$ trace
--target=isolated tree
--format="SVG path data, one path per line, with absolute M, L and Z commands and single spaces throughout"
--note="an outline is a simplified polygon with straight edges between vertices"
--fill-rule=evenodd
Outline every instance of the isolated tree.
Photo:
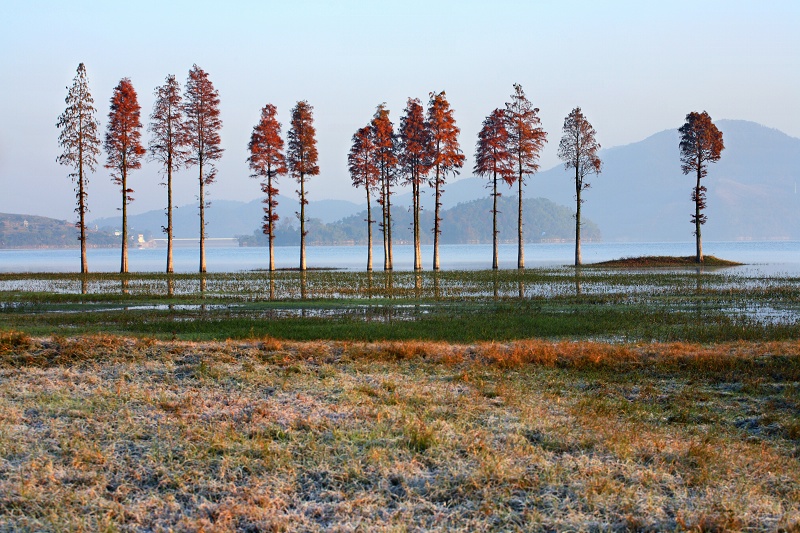
M 129 187 L 128 176 L 130 170 L 141 168 L 141 157 L 145 154 L 145 150 L 141 143 L 141 132 L 140 109 L 136 92 L 129 78 L 123 78 L 115 88 L 112 95 L 104 146 L 107 156 L 105 167 L 111 170 L 112 182 L 121 187 L 122 199 L 122 229 L 121 260 L 120 273 L 128 273 L 128 245 L 127 206 L 133 199 L 134 190 Z
M 205 186 L 212 184 L 216 177 L 215 161 L 220 159 L 224 150 L 220 146 L 221 142 L 219 132 L 222 126 L 219 108 L 220 98 L 206 72 L 195 64 L 190 71 L 185 88 L 184 102 L 183 106 L 189 152 L 187 159 L 188 166 L 197 166 L 199 170 L 199 204 L 200 226 L 200 272 L 206 272 L 205 249 L 205 208 L 209 206 L 205 199 Z
M 559 145 L 558 156 L 564 163 L 566 171 L 571 168 L 575 170 L 576 209 L 575 252 L 575 266 L 582 265 L 581 246 L 581 205 L 583 201 L 580 193 L 591 186 L 586 179 L 589 174 L 599 174 L 603 165 L 597 154 L 601 146 L 595 140 L 596 131 L 582 113 L 580 107 L 575 107 L 565 119 L 563 127 L 563 136 Z
M 428 108 L 428 122 L 431 140 L 431 176 L 428 184 L 435 189 L 434 243 L 433 258 L 433 270 L 440 270 L 439 253 L 439 239 L 441 232 L 441 220 L 440 216 L 441 198 L 445 181 L 448 174 L 459 175 L 459 169 L 463 166 L 465 158 L 460 149 L 458 141 L 460 130 L 456 125 L 452 110 L 446 98 L 446 93 L 443 91 L 439 93 L 431 92 Z
M 372 126 L 365 126 L 357 131 L 352 138 L 352 146 L 348 156 L 348 168 L 354 187 L 365 187 L 367 203 L 368 251 L 367 270 L 371 272 L 373 268 L 372 239 L 372 226 L 374 222 L 371 217 L 371 197 L 370 192 L 378 187 L 380 183 L 381 171 L 377 165 L 375 156 L 376 148 Z
M 300 187 L 297 191 L 300 203 L 300 210 L 297 214 L 300 224 L 300 271 L 306 271 L 305 238 L 307 232 L 305 228 L 305 206 L 308 202 L 305 195 L 305 184 L 308 178 L 319 174 L 319 168 L 317 164 L 318 154 L 316 146 L 315 129 L 313 125 L 313 107 L 306 101 L 299 101 L 292 110 L 291 127 L 288 133 L 288 147 L 287 158 L 288 166 L 292 176 L 297 180 Z
M 166 273 L 174 273 L 173 256 L 173 172 L 185 164 L 189 153 L 187 149 L 187 134 L 184 122 L 182 100 L 179 84 L 176 80 L 174 75 L 167 75 L 164 85 L 157 87 L 154 92 L 155 100 L 148 129 L 152 135 L 149 144 L 149 160 L 160 162 L 167 179 L 165 184 L 167 188 L 167 226 L 162 228 L 167 235 L 167 256 Z
M 422 270 L 420 241 L 421 186 L 431 167 L 431 137 L 428 125 L 424 117 L 424 110 L 419 99 L 413 99 L 409 98 L 401 122 L 399 137 L 399 165 L 407 183 L 412 186 L 413 235 L 414 245 L 414 271 Z
M 85 66 L 80 62 L 76 75 L 65 99 L 67 107 L 59 117 L 56 126 L 62 131 L 59 135 L 59 144 L 64 151 L 57 159 L 60 164 L 69 166 L 75 170 L 69 174 L 75 184 L 77 206 L 75 210 L 80 218 L 76 225 L 81 233 L 79 237 L 81 252 L 81 273 L 88 273 L 87 251 L 86 216 L 88 210 L 87 197 L 88 173 L 95 170 L 100 149 L 100 141 L 98 137 L 98 123 L 93 99 L 89 89 Z
M 716 126 L 707 112 L 703 111 L 702 113 L 692 112 L 687 115 L 685 124 L 678 129 L 681 135 L 680 142 L 680 153 L 681 169 L 684 175 L 692 173 L 696 174 L 696 185 L 692 193 L 692 199 L 695 203 L 695 211 L 691 221 L 695 224 L 696 248 L 696 263 L 703 263 L 703 256 L 701 236 L 701 225 L 705 224 L 707 217 L 700 212 L 706 207 L 706 196 L 707 188 L 701 185 L 701 179 L 707 175 L 709 164 L 717 162 L 720 158 L 724 145 L 722 133 Z
M 518 268 L 524 268 L 523 204 L 523 194 L 524 178 L 533 174 L 539 170 L 538 160 L 542 149 L 547 141 L 547 134 L 540 126 L 540 120 L 538 116 L 539 108 L 534 108 L 526 97 L 520 84 L 514 84 L 514 92 L 511 96 L 511 102 L 506 103 L 506 125 L 509 135 L 509 151 L 514 162 L 515 171 L 516 175 L 514 179 L 518 185 Z
M 281 136 L 281 125 L 276 118 L 277 114 L 276 106 L 268 103 L 262 110 L 259 123 L 254 127 L 248 147 L 250 154 L 248 162 L 253 173 L 251 177 L 261 179 L 261 189 L 266 195 L 263 201 L 265 205 L 262 230 L 268 236 L 269 246 L 269 271 L 275 271 L 274 250 L 275 226 L 280 217 L 275 210 L 278 204 L 277 197 L 279 191 L 276 186 L 278 176 L 286 175 L 288 171 L 284 153 L 284 142 Z
M 375 145 L 374 160 L 379 172 L 379 181 L 380 185 L 379 202 L 382 207 L 382 218 L 381 227 L 384 239 L 384 270 L 393 270 L 393 265 L 391 198 L 391 187 L 396 183 L 397 177 L 396 167 L 398 163 L 397 152 L 397 138 L 393 129 L 393 124 L 389 118 L 389 111 L 385 107 L 385 103 L 378 106 L 371 123 L 372 137 Z
M 492 210 L 493 220 L 492 232 L 493 238 L 493 256 L 492 269 L 498 269 L 499 265 L 498 256 L 497 199 L 502 195 L 498 191 L 498 177 L 510 185 L 513 183 L 513 171 L 511 157 L 508 147 L 508 134 L 505 124 L 505 111 L 500 109 L 496 109 L 484 120 L 482 128 L 479 133 L 475 156 L 475 163 L 473 171 L 476 175 L 491 177 L 493 204 Z

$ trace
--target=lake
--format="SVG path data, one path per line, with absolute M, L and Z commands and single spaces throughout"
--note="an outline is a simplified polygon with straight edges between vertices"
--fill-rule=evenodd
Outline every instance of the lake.
M 768 275 L 800 275 L 800 242 L 777 241 L 773 242 L 704 242 L 704 253 L 748 264 L 735 270 L 753 270 Z M 79 272 L 79 249 L 33 249 L 29 250 L 0 250 L 0 272 Z M 587 243 L 583 245 L 583 263 L 647 255 L 667 255 L 686 256 L 694 254 L 694 242 L 678 243 Z M 227 247 L 207 247 L 207 269 L 211 272 L 231 272 L 267 268 L 268 249 L 255 247 L 245 248 Z M 308 268 L 331 268 L 351 270 L 364 270 L 366 263 L 367 246 L 311 246 L 306 248 Z M 491 269 L 492 249 L 490 244 L 480 245 L 442 245 L 440 249 L 442 270 Z M 574 256 L 574 243 L 528 243 L 525 248 L 527 267 L 557 267 L 571 264 Z M 129 251 L 129 267 L 132 272 L 159 272 L 165 270 L 166 248 L 134 248 Z M 91 249 L 88 254 L 90 272 L 119 272 L 120 249 Z M 189 273 L 198 271 L 198 248 L 175 248 L 174 253 L 175 271 Z M 299 246 L 282 246 L 274 249 L 277 268 L 295 268 L 299 262 Z M 394 248 L 395 270 L 411 270 L 413 266 L 413 246 L 400 244 Z M 516 268 L 516 244 L 500 245 L 500 268 L 505 269 Z M 423 269 L 431 269 L 432 246 L 422 246 Z M 374 270 L 381 270 L 383 265 L 382 247 L 374 246 Z

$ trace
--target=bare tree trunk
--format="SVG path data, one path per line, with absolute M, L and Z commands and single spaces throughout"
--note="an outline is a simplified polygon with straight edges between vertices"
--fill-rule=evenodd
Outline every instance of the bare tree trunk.
M 518 269 L 525 269 L 524 260 L 524 248 L 523 225 L 523 179 L 521 171 L 518 180 L 519 185 L 518 198 Z
M 167 246 L 167 258 L 166 273 L 174 273 L 173 256 L 173 216 L 172 193 L 172 154 L 168 154 L 167 173 L 168 204 L 167 213 L 168 218 L 167 227 L 167 237 L 168 241 Z
M 78 175 L 79 181 L 79 213 L 80 235 L 81 257 L 81 273 L 84 274 L 88 273 L 87 248 L 86 222 L 85 219 L 86 211 L 85 188 L 82 151 L 79 147 L 79 171 Z
M 304 183 L 305 181 L 304 174 L 301 174 L 300 179 L 300 271 L 306 271 L 305 238 L 306 232 L 305 229 L 305 194 Z
M 440 208 L 441 204 L 440 199 L 441 194 L 440 185 L 440 172 L 437 165 L 435 187 L 435 209 L 434 232 L 433 268 L 434 272 L 440 270 L 439 255 L 439 245 L 440 223 Z
M 269 254 L 269 271 L 271 272 L 275 271 L 274 248 L 274 238 L 273 217 L 272 192 L 272 175 L 270 170 L 268 168 L 268 191 L 269 191 L 267 199 L 268 212 L 267 212 L 269 228 L 268 232 Z
M 575 178 L 576 188 L 576 228 L 575 261 L 575 266 L 579 266 L 582 264 L 581 245 L 581 194 L 582 184 L 580 180 L 578 165 L 576 165 L 576 174 Z
M 388 270 L 393 270 L 393 260 L 392 237 L 391 203 L 390 198 L 391 194 L 389 178 L 387 174 L 386 183 L 386 227 L 388 251 Z
M 127 215 L 127 205 L 128 201 L 127 192 L 127 173 L 124 168 L 125 162 L 123 155 L 123 170 L 121 174 L 122 182 L 122 235 L 121 258 L 121 264 L 120 273 L 128 273 L 128 238 Z
M 702 168 L 699 164 L 698 166 L 697 175 L 697 183 L 695 191 L 695 197 L 696 211 L 695 215 L 696 233 L 696 263 L 703 263 L 703 254 L 701 236 L 701 218 L 700 208 L 701 196 L 700 183 Z
M 367 271 L 373 271 L 373 256 L 372 243 L 373 245 L 372 231 L 371 206 L 369 190 L 368 184 L 365 184 L 366 195 L 367 199 L 367 212 L 368 234 L 368 248 Z
M 495 170 L 493 180 L 493 233 L 493 262 L 492 267 L 495 271 L 499 268 L 498 261 L 498 241 L 497 218 L 497 173 Z
M 205 246 L 205 225 L 204 210 L 205 206 L 204 193 L 203 165 L 202 160 L 199 164 L 199 168 L 200 192 L 199 196 L 200 216 L 200 258 L 199 273 L 206 273 Z
M 416 179 L 412 179 L 413 215 L 414 249 L 414 271 L 422 271 L 421 251 L 420 240 L 420 186 Z
M 389 248 L 387 218 L 387 202 L 386 181 L 382 179 L 381 182 L 381 205 L 382 211 L 381 229 L 383 240 L 384 261 L 383 268 L 385 271 L 390 269 Z

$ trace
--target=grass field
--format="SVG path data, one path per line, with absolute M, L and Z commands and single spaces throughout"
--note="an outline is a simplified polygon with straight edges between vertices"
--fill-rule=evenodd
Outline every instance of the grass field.
M 269 339 L 221 342 L 160 341 L 109 336 L 39 339 L 6 332 L 0 340 L 0 531 L 224 531 L 595 530 L 796 531 L 800 530 L 800 344 L 796 341 L 768 343 L 610 345 L 605 343 L 532 341 L 462 344 L 423 342 L 292 342 Z
M 291 272 L 194 275 L 0 275 L 0 531 L 564 531 L 800 531 L 800 280 L 689 270 L 553 270 L 415 273 Z

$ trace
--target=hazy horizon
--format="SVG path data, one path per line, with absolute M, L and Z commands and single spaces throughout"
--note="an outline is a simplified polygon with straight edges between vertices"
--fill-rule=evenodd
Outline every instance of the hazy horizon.
M 7 77 L 0 105 L 0 211 L 74 219 L 74 194 L 68 168 L 59 166 L 56 121 L 79 62 L 85 62 L 103 134 L 112 90 L 121 77 L 130 77 L 139 95 L 145 129 L 153 104 L 152 90 L 171 73 L 183 84 L 193 62 L 205 69 L 221 95 L 223 154 L 217 182 L 209 188 L 213 199 L 251 200 L 261 195 L 256 181 L 249 178 L 246 145 L 263 104 L 275 103 L 286 134 L 290 107 L 303 98 L 315 107 L 321 174 L 310 183 L 311 199 L 335 198 L 360 202 L 362 193 L 352 188 L 345 164 L 352 134 L 370 120 L 376 106 L 385 101 L 397 126 L 408 96 L 427 102 L 429 91 L 446 91 L 461 132 L 460 142 L 467 159 L 461 176 L 470 176 L 476 136 L 484 117 L 509 99 L 513 83 L 520 83 L 539 112 L 550 140 L 541 158 L 542 171 L 559 164 L 556 153 L 564 116 L 579 104 L 597 130 L 599 143 L 608 148 L 634 143 L 665 129 L 677 128 L 688 111 L 707 110 L 713 118 L 750 120 L 800 139 L 800 111 L 795 100 L 800 92 L 800 33 L 800 4 L 786 0 L 758 6 L 749 2 L 677 2 L 654 6 L 619 1 L 610 6 L 586 2 L 439 2 L 431 6 L 421 2 L 386 2 L 364 5 L 358 2 L 235 3 L 222 7 L 210 2 L 178 2 L 163 6 L 152 1 L 120 6 L 97 2 L 25 2 L 13 0 L 7 4 L 0 41 L 7 52 L 0 60 Z M 156 164 L 148 163 L 131 175 L 135 213 L 162 208 L 166 196 Z M 120 195 L 103 167 L 104 153 L 89 183 L 90 219 L 115 215 Z M 195 202 L 196 170 L 180 172 L 176 186 L 176 205 Z M 284 178 L 280 193 L 292 197 L 295 183 Z

